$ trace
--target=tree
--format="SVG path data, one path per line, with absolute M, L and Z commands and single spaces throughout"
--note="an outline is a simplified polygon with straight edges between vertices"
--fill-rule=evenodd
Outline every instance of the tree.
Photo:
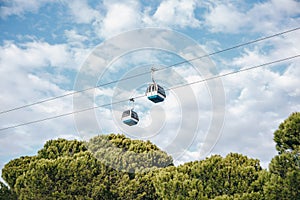
M 104 199 L 110 199 L 112 195 L 109 192 L 109 185 L 115 183 L 109 180 L 117 180 L 116 176 L 119 176 L 114 171 L 101 163 L 88 152 L 83 142 L 75 141 L 77 140 L 69 141 L 62 139 L 47 141 L 43 148 L 39 151 L 37 156 L 27 157 L 23 157 L 13 160 L 6 164 L 2 171 L 2 177 L 10 186 L 14 192 L 18 195 L 18 199 L 72 199 L 76 198 L 87 199 L 91 199 L 96 195 L 100 195 L 104 197 Z
M 29 169 L 22 175 L 18 178 L 14 188 L 20 199 L 95 199 L 94 197 L 98 195 L 103 199 L 111 199 L 113 196 L 108 189 L 112 184 L 116 184 L 114 180 L 118 180 L 118 174 L 113 172 L 113 170 L 108 168 L 92 156 L 88 151 L 76 153 L 73 157 L 68 157 L 66 156 L 55 159 L 41 159 L 31 164 Z
M 150 171 L 147 173 L 136 173 L 133 179 L 132 177 L 129 173 L 119 172 L 119 177 L 116 183 L 110 189 L 110 191 L 114 194 L 115 198 L 113 199 L 126 200 L 130 200 L 134 199 L 139 200 L 147 200 L 158 199 L 153 183 L 153 177 L 155 172 L 154 171 Z
M 17 200 L 17 197 L 15 193 L 8 188 L 5 184 L 0 181 L 0 200 Z
M 119 200 L 134 199 L 146 200 L 157 199 L 213 199 L 217 200 L 260 199 L 300 199 L 300 161 L 297 143 L 295 142 L 288 148 L 273 158 L 269 166 L 269 171 L 262 169 L 258 160 L 236 153 L 231 153 L 224 157 L 214 155 L 203 160 L 186 163 L 177 167 L 173 166 L 172 158 L 148 141 L 132 140 L 122 135 L 111 134 L 93 137 L 89 142 L 71 141 L 61 139 L 48 141 L 36 156 L 27 156 L 15 159 L 6 164 L 2 171 L 2 177 L 8 183 L 9 187 L 0 183 L 0 200 L 4 195 L 6 199 L 71 199 L 115 199 Z
M 36 159 L 36 157 L 34 156 L 23 156 L 19 158 L 12 160 L 8 163 L 6 164 L 2 170 L 2 177 L 8 184 L 10 188 L 14 188 L 17 178 L 23 174 L 29 169 L 30 163 L 34 162 Z
M 272 159 L 269 168 L 271 174 L 271 178 L 266 184 L 264 188 L 266 199 L 287 199 L 285 200 L 292 199 L 300 199 L 300 174 L 299 155 L 294 152 L 287 152 L 276 156 Z
M 190 177 L 188 173 L 183 172 L 182 170 L 178 170 L 178 168 L 172 166 L 167 168 L 159 170 L 155 175 L 153 181 L 156 192 L 158 196 L 158 199 L 179 199 L 177 200 L 184 199 L 191 199 L 189 200 L 198 199 L 206 199 L 208 198 L 204 197 L 203 187 L 200 179 L 195 179 Z
M 42 149 L 38 151 L 37 159 L 38 158 L 39 159 L 43 158 L 48 159 L 55 159 L 62 156 L 72 156 L 77 153 L 82 152 L 87 150 L 85 143 L 81 141 L 73 140 L 69 141 L 65 139 L 58 139 L 56 140 L 51 140 L 47 141 Z
M 89 143 L 74 140 L 70 141 L 64 139 L 52 140 L 48 141 L 36 156 L 28 157 L 30 156 L 15 159 L 6 164 L 2 171 L 2 176 L 12 189 L 17 195 L 19 199 L 121 199 L 157 199 L 156 193 L 152 181 L 153 174 L 150 169 L 157 169 L 172 164 L 172 158 L 148 141 L 131 140 L 122 135 L 112 135 L 94 137 Z M 112 161 L 124 167 L 125 171 L 119 171 L 118 168 L 113 168 L 95 157 L 86 147 L 91 147 L 92 150 L 98 150 L 93 153 L 103 154 Z M 137 173 L 132 169 L 141 162 L 140 168 L 149 170 L 139 170 L 143 173 Z
M 264 187 L 264 191 L 266 199 L 300 199 L 300 113 L 295 112 L 291 114 L 284 122 L 280 124 L 279 128 L 275 131 L 274 136 L 274 140 L 276 143 L 276 148 L 279 154 L 272 159 L 269 166 L 270 174 L 270 179 L 266 183 Z
M 284 122 L 280 124 L 278 130 L 275 131 L 274 136 L 274 140 L 276 143 L 276 148 L 279 152 L 279 154 L 290 151 L 296 151 L 300 152 L 300 114 L 299 112 L 295 112 L 290 115 Z
M 157 193 L 161 199 L 212 199 L 219 196 L 224 199 L 228 198 L 232 198 L 236 195 L 247 197 L 248 196 L 258 199 L 261 197 L 259 192 L 262 192 L 262 185 L 260 188 L 259 180 L 259 176 L 262 170 L 258 160 L 254 159 L 250 159 L 240 154 L 231 153 L 224 158 L 217 155 L 212 156 L 204 160 L 187 163 L 178 167 L 169 167 L 158 171 L 155 178 L 154 184 Z
M 157 146 L 153 145 L 150 141 L 132 140 L 122 135 L 109 134 L 111 135 L 103 135 L 97 136 L 91 139 L 87 144 L 88 149 L 91 151 L 96 158 L 108 166 L 110 166 L 119 171 L 129 172 L 133 174 L 137 172 L 142 173 L 154 169 L 159 168 L 163 168 L 168 166 L 173 165 L 173 160 L 171 156 L 167 155 L 167 153 L 160 150 Z

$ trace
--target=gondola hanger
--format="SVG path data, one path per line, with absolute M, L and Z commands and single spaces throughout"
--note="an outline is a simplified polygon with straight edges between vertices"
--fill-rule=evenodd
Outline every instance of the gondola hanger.
M 166 97 L 165 91 L 164 88 L 159 85 L 155 82 L 154 76 L 154 72 L 158 70 L 157 69 L 153 67 L 151 69 L 151 75 L 152 83 L 150 84 L 149 85 L 146 91 L 146 95 L 149 100 L 155 103 L 163 102 Z

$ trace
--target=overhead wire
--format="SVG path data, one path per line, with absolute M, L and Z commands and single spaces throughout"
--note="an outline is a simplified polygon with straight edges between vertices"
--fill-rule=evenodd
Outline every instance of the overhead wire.
M 281 62 L 293 59 L 299 57 L 300 57 L 300 54 L 293 56 L 277 60 L 273 61 L 258 65 L 251 67 L 245 68 L 238 70 L 222 74 L 215 76 L 214 76 L 204 79 L 181 85 L 172 87 L 165 90 L 173 90 L 178 88 L 185 87 L 189 85 L 191 85 L 203 82 L 211 80 L 218 78 L 220 78 L 234 74 L 236 74 L 242 72 L 247 71 L 258 68 L 265 66 L 270 65 Z
M 246 68 L 244 68 L 234 71 L 210 77 L 196 81 L 185 84 L 180 85 L 168 88 L 165 90 L 172 90 L 203 82 L 208 81 L 219 78 L 242 72 L 247 71 L 265 66 L 266 66 L 290 60 L 300 57 L 300 54 L 292 56 L 273 61 L 265 63 L 250 67 Z M 138 99 L 147 96 L 145 95 L 139 95 L 141 96 L 132 97 L 129 99 L 126 99 L 115 102 L 107 103 L 109 104 L 104 104 L 97 106 L 92 107 L 63 114 L 45 118 L 37 120 L 27 122 L 1 128 L 0 127 L 0 132 L 6 130 L 15 128 L 28 125 L 37 123 L 54 119 L 79 113 L 91 110 L 102 107 L 106 107 L 112 105 L 121 103 L 129 101 L 131 99 Z
M 26 104 L 22 106 L 16 107 L 9 109 L 1 111 L 0 110 L 0 114 L 2 114 L 18 110 L 36 105 L 51 101 L 65 97 L 72 95 L 101 87 L 120 82 L 125 80 L 129 80 L 152 72 L 150 71 L 152 70 L 148 71 L 131 76 L 117 80 L 112 81 L 92 87 L 72 92 L 67 93 L 57 96 L 42 100 L 27 104 Z M 187 60 L 180 62 L 164 67 L 155 70 L 158 71 L 164 70 L 166 69 L 186 63 L 199 59 L 207 57 L 221 53 L 228 51 L 248 45 L 252 44 L 279 36 L 292 32 L 296 31 L 300 29 L 300 27 L 296 27 L 296 28 L 291 29 L 268 36 L 264 37 L 263 37 L 250 41 L 240 44 L 227 48 L 207 54 Z

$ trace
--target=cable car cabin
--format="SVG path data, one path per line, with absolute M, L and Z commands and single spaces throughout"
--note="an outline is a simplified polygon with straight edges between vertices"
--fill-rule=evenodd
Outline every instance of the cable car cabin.
M 138 123 L 139 119 L 137 113 L 131 109 L 132 110 L 127 110 L 123 112 L 122 116 L 122 120 L 124 124 L 131 126 L 136 125 Z
M 147 89 L 146 94 L 148 99 L 155 103 L 162 102 L 166 97 L 165 91 L 162 87 L 155 83 L 151 83 Z

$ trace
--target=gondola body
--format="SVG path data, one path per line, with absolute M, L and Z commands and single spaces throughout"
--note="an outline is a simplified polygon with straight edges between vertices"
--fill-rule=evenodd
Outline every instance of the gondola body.
M 149 85 L 146 92 L 146 95 L 148 99 L 155 103 L 163 102 L 166 97 L 165 90 L 160 86 L 156 83 L 153 83 Z
M 124 111 L 122 115 L 122 119 L 123 123 L 129 126 L 131 126 L 135 125 L 139 122 L 139 118 L 136 112 L 134 111 L 132 110 L 134 109 L 132 109 Z

